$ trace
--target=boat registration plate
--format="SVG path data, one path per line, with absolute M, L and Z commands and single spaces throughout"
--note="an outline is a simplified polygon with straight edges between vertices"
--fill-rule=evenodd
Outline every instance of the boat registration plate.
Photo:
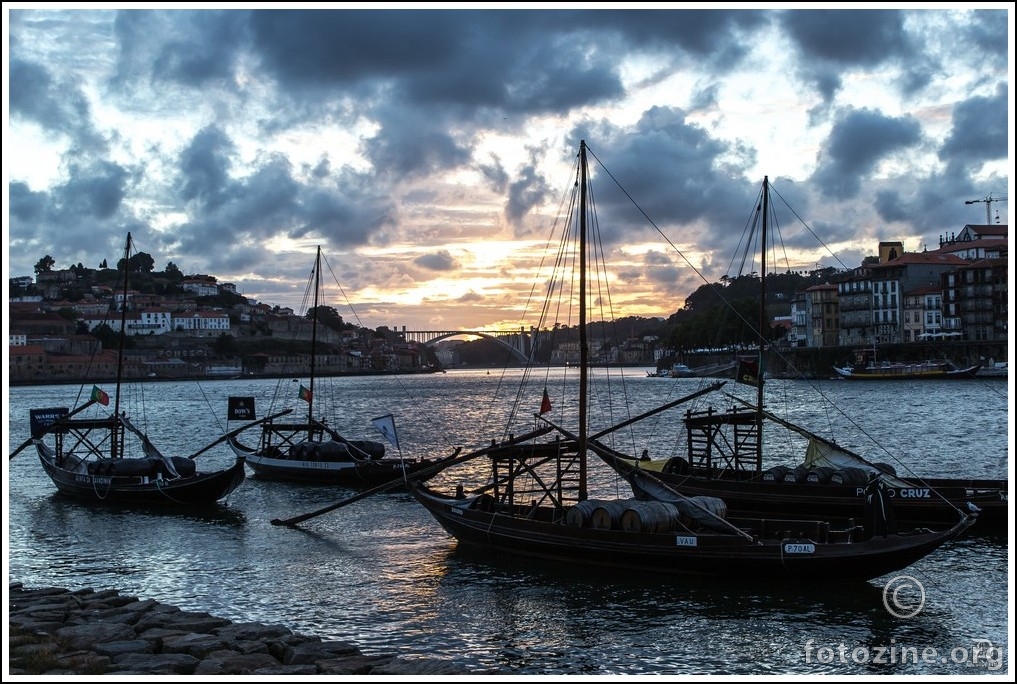
M 676 536 L 676 546 L 689 547 L 697 547 L 697 537 L 693 536 Z
M 815 553 L 816 548 L 814 544 L 810 543 L 793 543 L 789 544 L 785 544 L 784 549 L 785 553 L 790 554 L 811 554 Z

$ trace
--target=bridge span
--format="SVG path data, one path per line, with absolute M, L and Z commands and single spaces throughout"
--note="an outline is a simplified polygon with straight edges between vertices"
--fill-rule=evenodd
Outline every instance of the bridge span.
M 527 361 L 532 352 L 536 337 L 536 332 L 532 328 L 528 330 L 522 327 L 515 330 L 446 330 L 412 331 L 403 327 L 400 333 L 407 342 L 416 342 L 432 347 L 441 340 L 466 335 L 485 338 L 493 341 L 504 347 L 512 353 L 514 357 L 521 361 Z

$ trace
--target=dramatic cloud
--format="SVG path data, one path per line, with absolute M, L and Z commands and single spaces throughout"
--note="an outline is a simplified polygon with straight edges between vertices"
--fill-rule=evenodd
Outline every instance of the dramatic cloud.
M 814 231 L 783 236 L 792 268 L 842 260 L 852 267 L 882 240 L 899 239 L 914 250 L 984 219 L 984 205 L 964 201 L 1007 193 L 1010 180 L 1008 9 L 675 10 L 157 9 L 65 9 L 41 7 L 9 9 L 8 237 L 4 263 L 10 275 L 29 275 L 41 257 L 51 255 L 57 268 L 116 259 L 128 229 L 160 268 L 171 261 L 186 273 L 212 274 L 251 298 L 296 308 L 315 246 L 325 249 L 351 301 L 380 319 L 367 325 L 515 325 L 563 199 L 573 186 L 579 140 L 590 145 L 599 241 L 612 260 L 620 315 L 669 316 L 698 285 L 733 273 L 763 176 Z M 1006 222 L 1007 203 L 993 204 Z

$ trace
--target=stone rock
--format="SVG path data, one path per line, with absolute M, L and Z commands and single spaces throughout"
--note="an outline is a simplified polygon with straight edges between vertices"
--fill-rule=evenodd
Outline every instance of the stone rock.
M 288 649 L 283 660 L 283 664 L 304 664 L 326 659 L 355 655 L 359 655 L 359 649 L 350 643 L 337 641 L 323 641 L 300 644 Z
M 277 667 L 280 665 L 279 661 L 266 653 L 262 654 L 251 654 L 247 655 L 234 653 L 230 656 L 215 656 L 204 659 L 195 669 L 194 675 L 225 675 L 252 674 L 261 669 Z M 317 671 L 316 666 L 311 670 L 312 674 Z
M 197 657 L 184 654 L 128 654 L 115 658 L 113 662 L 121 669 L 128 669 L 132 672 L 150 674 L 193 674 L 200 661 Z
M 236 623 L 201 612 L 185 611 L 153 601 L 124 596 L 113 590 L 94 591 L 90 589 L 71 591 L 55 588 L 26 589 L 18 582 L 10 583 L 8 658 L 10 674 L 55 676 L 116 674 L 121 676 L 176 675 L 316 675 L 355 676 L 385 674 L 410 676 L 467 674 L 471 672 L 446 661 L 421 658 L 405 659 L 392 655 L 364 655 L 355 644 L 296 633 L 281 625 Z
M 136 633 L 132 627 L 121 623 L 88 622 L 83 624 L 61 628 L 56 631 L 56 636 L 60 639 L 66 641 L 70 648 L 77 649 L 88 648 L 96 644 L 111 641 L 134 640 Z

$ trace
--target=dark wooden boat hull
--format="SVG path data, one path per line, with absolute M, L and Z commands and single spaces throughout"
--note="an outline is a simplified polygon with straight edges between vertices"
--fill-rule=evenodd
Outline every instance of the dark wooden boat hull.
M 722 477 L 707 477 L 702 475 L 652 472 L 671 488 L 685 496 L 709 496 L 724 499 L 730 515 L 741 517 L 777 517 L 793 519 L 862 520 L 865 513 L 865 484 L 816 484 L 805 482 L 766 482 L 753 473 L 743 473 L 739 480 L 729 472 Z M 1007 482 L 1003 480 L 971 480 L 935 478 L 923 480 L 912 487 L 888 487 L 893 516 L 900 529 L 919 527 L 942 529 L 952 526 L 962 512 L 969 512 L 969 502 L 980 510 L 971 532 L 986 533 L 1006 532 L 1008 527 L 1008 505 Z M 650 498 L 643 492 L 633 490 L 637 498 Z M 638 461 L 628 460 L 629 467 L 638 467 Z
M 227 469 L 205 473 L 199 472 L 192 476 L 169 479 L 152 479 L 148 477 L 97 475 L 67 470 L 56 465 L 55 461 L 40 449 L 39 455 L 42 466 L 60 493 L 83 501 L 138 506 L 196 507 L 213 505 L 229 496 L 245 480 L 246 474 L 243 458 L 238 458 L 235 464 Z
M 756 531 L 752 539 L 726 534 L 683 535 L 675 532 L 647 532 L 568 525 L 564 520 L 541 519 L 541 513 L 553 509 L 517 507 L 514 511 L 501 509 L 482 497 L 456 498 L 436 493 L 417 481 L 410 484 L 411 493 L 458 543 L 543 560 L 636 574 L 652 573 L 669 576 L 739 577 L 753 579 L 806 581 L 867 580 L 901 570 L 967 530 L 972 521 L 969 517 L 945 531 L 857 539 L 844 530 L 841 542 L 833 543 L 815 538 L 804 531 L 786 536 L 793 523 L 786 521 L 758 521 L 745 529 Z
M 436 463 L 436 460 L 425 459 L 413 461 L 393 458 L 355 461 L 320 461 L 265 457 L 231 439 L 230 445 L 238 455 L 242 455 L 253 473 L 258 479 L 335 485 L 353 488 L 373 487 L 412 475 Z

